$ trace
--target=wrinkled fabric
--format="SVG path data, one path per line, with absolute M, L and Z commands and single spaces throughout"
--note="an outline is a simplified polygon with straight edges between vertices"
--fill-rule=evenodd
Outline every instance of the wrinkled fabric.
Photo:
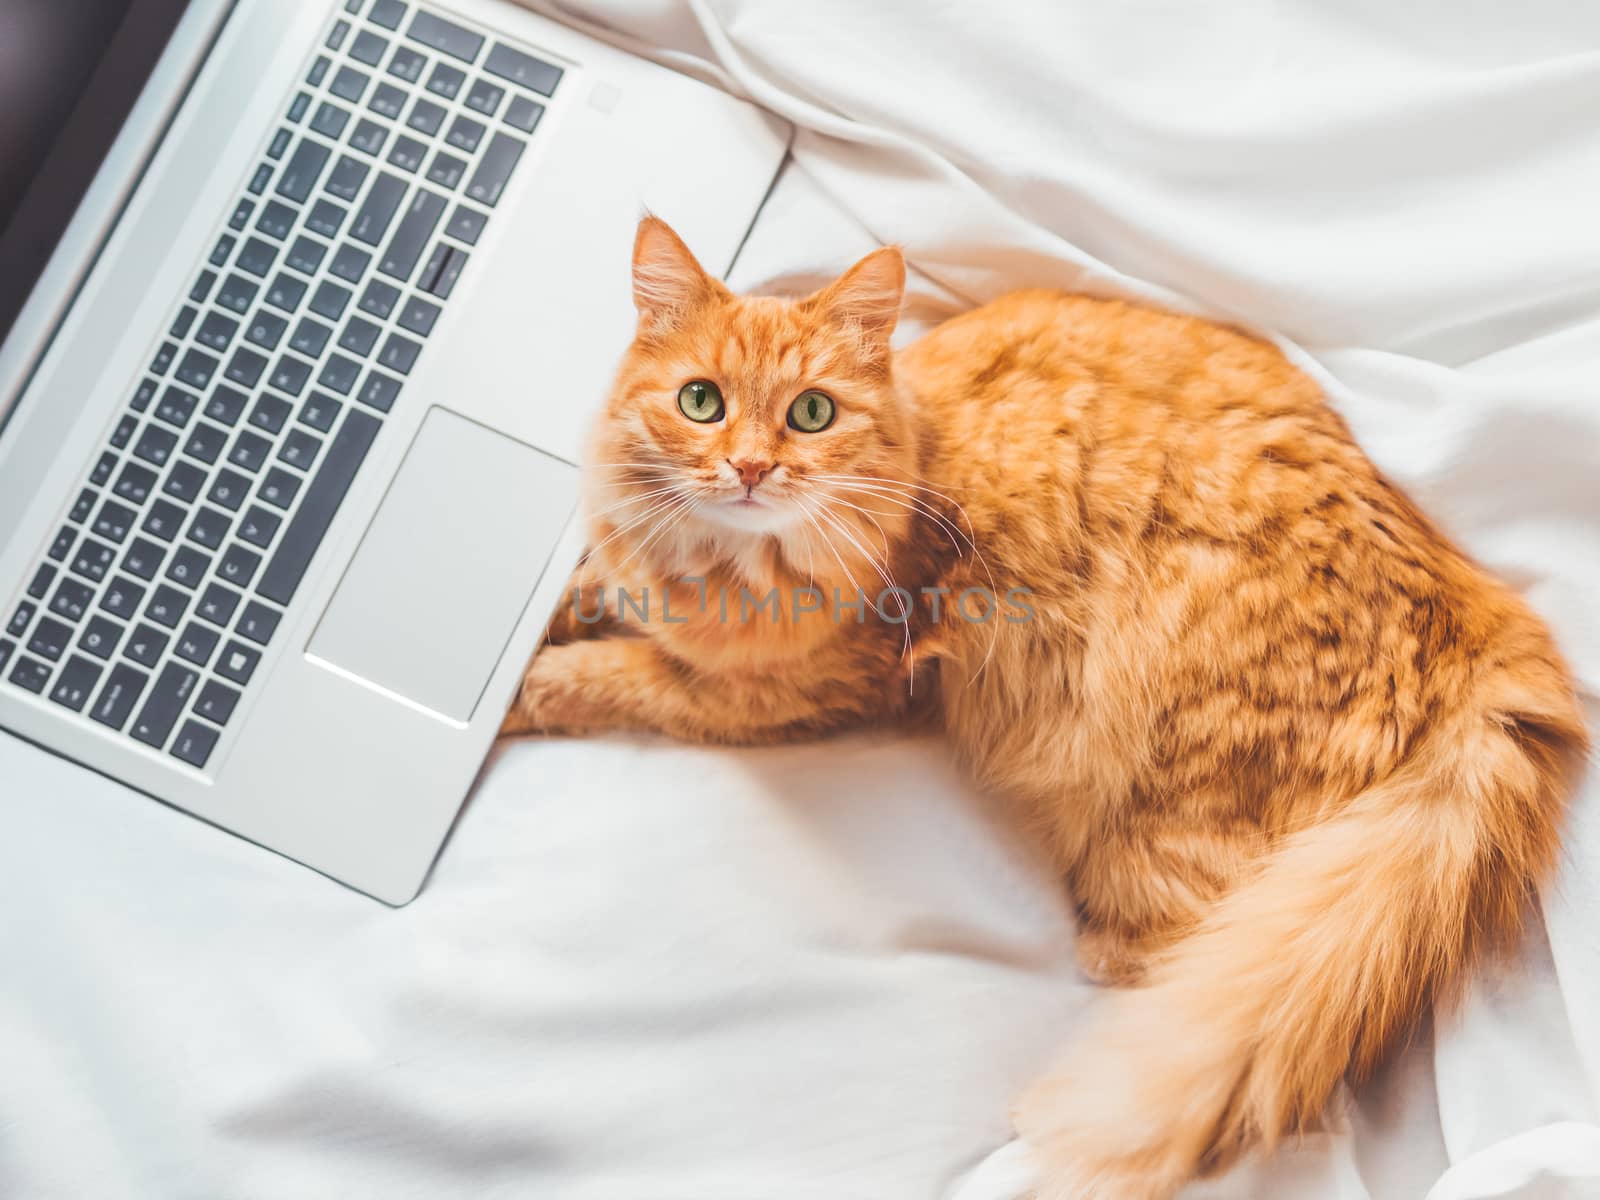
M 0 734 L 0 965 L 0 1196 L 25 1200 L 532 1197 L 560 1200 L 1023 1200 L 1033 1172 L 1006 1119 L 1013 1096 L 1067 1041 L 1096 992 L 1074 969 L 1068 907 L 1048 873 L 969 790 L 936 740 L 866 736 L 777 750 L 698 750 L 643 737 L 519 743 L 493 755 L 421 898 L 397 912 Z M 1377 462 L 1552 621 L 1593 698 L 1600 684 L 1600 222 L 1600 8 L 1541 0 L 1519 6 L 1161 2 L 970 5 L 585 0 L 566 16 L 606 23 L 795 121 L 794 157 L 739 260 L 738 285 L 802 289 L 884 240 L 905 244 L 915 272 L 907 331 L 1020 284 L 1049 283 L 1145 297 L 1263 329 L 1315 372 Z M 1576 807 L 1566 864 L 1530 943 L 1293 1148 L 1191 1189 L 1185 1200 L 1559 1200 L 1600 1195 L 1600 803 L 1592 780 Z

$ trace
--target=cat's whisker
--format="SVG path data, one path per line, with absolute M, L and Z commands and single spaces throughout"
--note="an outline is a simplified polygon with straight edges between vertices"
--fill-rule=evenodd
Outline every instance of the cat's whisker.
M 816 517 L 815 510 L 811 505 L 802 500 L 801 504 L 807 520 L 816 528 L 823 543 L 833 554 L 840 567 L 841 571 L 850 582 L 857 594 L 861 594 L 862 590 L 853 573 L 844 561 L 836 546 Z
M 669 485 L 652 490 L 632 495 L 595 512 L 585 514 L 587 519 L 592 520 L 597 519 L 626 506 L 638 503 L 644 500 L 682 490 L 678 485 Z
M 586 558 L 592 559 L 603 548 L 618 537 L 641 524 L 675 502 L 677 497 L 669 496 L 650 505 L 644 511 L 614 530 L 598 543 L 587 551 Z
M 855 475 L 817 475 L 816 478 L 834 481 L 853 481 L 874 484 L 880 486 L 915 492 L 924 492 L 945 502 L 958 511 L 967 526 L 968 533 L 975 536 L 973 524 L 964 506 L 942 491 L 920 484 L 905 483 L 889 480 L 882 477 Z
M 934 520 L 950 540 L 959 553 L 963 553 L 960 543 L 965 542 L 976 554 L 976 545 L 972 538 L 928 502 L 923 500 L 912 492 L 899 490 L 898 486 L 879 482 L 853 481 L 862 477 L 814 476 L 820 480 L 830 482 L 837 481 L 846 490 L 858 490 L 874 496 L 879 499 L 900 503 Z
M 831 491 L 824 489 L 824 494 L 828 499 L 845 506 L 867 517 L 878 531 L 883 545 L 883 556 L 886 563 L 892 552 L 888 536 L 881 523 L 876 520 L 871 511 Z M 883 512 L 878 515 L 895 516 L 900 514 Z
M 860 544 L 837 514 L 833 513 L 824 504 L 819 513 L 831 522 L 870 564 L 889 589 L 899 600 L 899 593 L 906 590 L 898 587 L 887 567 L 888 547 L 885 538 L 885 562 L 881 564 Z M 909 658 L 911 668 L 914 669 L 914 653 L 910 632 L 911 612 L 909 608 L 903 611 L 902 625 L 904 637 L 903 654 Z
M 632 550 L 612 568 L 613 574 L 619 574 L 624 566 L 643 551 L 652 542 L 669 520 L 680 516 L 693 507 L 698 498 L 692 493 L 682 498 L 667 502 L 666 511 L 647 533 L 645 537 L 636 543 Z

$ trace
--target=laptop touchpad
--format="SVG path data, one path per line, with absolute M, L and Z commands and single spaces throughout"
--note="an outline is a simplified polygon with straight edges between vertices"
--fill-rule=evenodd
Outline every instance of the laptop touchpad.
M 308 653 L 450 720 L 467 722 L 574 508 L 578 474 L 573 466 L 444 409 L 430 409 L 312 638 Z

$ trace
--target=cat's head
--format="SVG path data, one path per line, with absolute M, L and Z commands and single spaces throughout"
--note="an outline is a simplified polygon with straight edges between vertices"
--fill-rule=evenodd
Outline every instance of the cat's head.
M 703 270 L 676 233 L 653 216 L 640 223 L 633 253 L 633 291 L 639 322 L 591 447 L 588 496 L 591 517 L 609 534 L 633 519 L 639 524 L 618 540 L 637 543 L 653 531 L 662 547 L 689 540 L 747 544 L 753 539 L 807 545 L 814 555 L 842 545 L 865 524 L 840 497 L 862 498 L 855 482 L 900 479 L 912 449 L 909 417 L 894 388 L 889 340 L 900 310 L 905 270 L 899 250 L 887 247 L 868 255 L 832 284 L 804 300 L 735 296 Z

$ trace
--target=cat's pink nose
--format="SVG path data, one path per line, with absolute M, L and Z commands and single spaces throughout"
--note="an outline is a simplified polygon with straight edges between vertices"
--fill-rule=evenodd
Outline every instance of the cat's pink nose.
M 747 487 L 752 487 L 759 483 L 772 471 L 774 464 L 750 459 L 736 461 L 729 459 L 729 463 L 737 473 L 742 484 Z

